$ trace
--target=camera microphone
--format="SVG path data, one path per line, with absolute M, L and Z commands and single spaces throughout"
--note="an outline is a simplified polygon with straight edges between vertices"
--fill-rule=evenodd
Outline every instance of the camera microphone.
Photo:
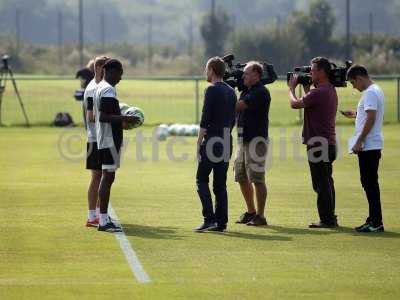
M 224 56 L 223 55 L 222 60 L 225 62 L 230 62 L 234 60 L 235 58 L 233 54 L 228 54 Z

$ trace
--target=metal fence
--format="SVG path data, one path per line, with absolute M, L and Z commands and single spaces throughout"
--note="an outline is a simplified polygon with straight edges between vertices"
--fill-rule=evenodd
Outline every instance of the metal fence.
M 145 122 L 148 126 L 163 123 L 198 123 L 200 118 L 204 91 L 208 84 L 203 77 L 128 77 L 123 79 L 117 87 L 119 101 L 142 108 L 145 114 Z M 73 95 L 74 91 L 79 88 L 79 81 L 70 77 L 38 76 L 16 76 L 17 84 L 31 124 L 36 125 L 47 125 L 51 124 L 57 112 L 69 112 L 76 123 L 82 123 L 81 103 L 74 100 Z M 266 87 L 270 90 L 272 100 L 270 108 L 270 119 L 271 125 L 289 125 L 298 123 L 302 121 L 302 111 L 293 110 L 289 107 L 288 98 L 288 90 L 285 79 L 281 76 L 278 81 Z M 400 122 L 400 76 L 373 76 L 374 80 L 381 86 L 385 94 L 385 122 Z M 24 124 L 24 119 L 12 86 L 9 81 L 4 92 L 1 111 L 3 123 L 7 125 L 15 125 Z M 361 94 L 350 87 L 337 89 L 339 100 L 339 110 L 355 109 Z M 352 122 L 338 114 L 338 123 Z

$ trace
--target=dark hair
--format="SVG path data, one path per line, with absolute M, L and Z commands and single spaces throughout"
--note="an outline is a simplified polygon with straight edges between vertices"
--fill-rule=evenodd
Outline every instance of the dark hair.
M 77 71 L 76 76 L 76 78 L 81 78 L 88 82 L 89 82 L 94 78 L 94 74 L 93 73 L 89 68 L 85 67 Z
M 358 76 L 365 77 L 369 77 L 368 71 L 367 70 L 364 66 L 355 64 L 351 66 L 347 72 L 347 79 L 354 79 Z
M 112 70 L 110 69 L 121 71 L 123 70 L 122 64 L 119 60 L 115 59 L 110 59 L 108 60 L 107 60 L 103 67 L 106 70 Z
M 223 60 L 219 57 L 217 56 L 209 59 L 207 63 L 207 68 L 211 68 L 215 74 L 215 75 L 222 78 L 225 72 L 225 64 Z
M 109 60 L 110 60 L 110 58 L 106 56 L 99 56 L 94 59 L 95 68 L 96 67 L 103 67 L 105 63 Z
M 261 78 L 263 74 L 263 68 L 262 64 L 256 61 L 248 61 L 250 62 L 246 63 L 246 67 L 249 67 L 251 70 L 256 72 L 259 76 Z
M 311 60 L 312 65 L 313 64 L 316 64 L 318 69 L 321 70 L 321 69 L 325 72 L 328 77 L 330 73 L 332 68 L 330 61 L 327 58 L 323 57 L 316 57 Z

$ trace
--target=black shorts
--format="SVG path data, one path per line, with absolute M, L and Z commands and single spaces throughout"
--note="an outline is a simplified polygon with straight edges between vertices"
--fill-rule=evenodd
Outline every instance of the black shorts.
M 120 166 L 120 149 L 118 149 L 114 147 L 110 148 L 106 148 L 102 149 L 99 150 L 100 153 L 101 167 L 102 170 L 106 170 L 112 172 L 117 170 Z
M 91 170 L 102 170 L 101 158 L 101 154 L 96 142 L 88 142 L 87 145 L 87 150 L 86 165 L 86 169 Z

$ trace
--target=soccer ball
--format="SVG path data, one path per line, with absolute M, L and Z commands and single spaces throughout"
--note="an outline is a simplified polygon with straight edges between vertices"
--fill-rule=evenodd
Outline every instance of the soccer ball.
M 128 125 L 128 129 L 131 129 L 139 127 L 144 123 L 144 115 L 143 111 L 139 108 L 135 107 L 131 107 L 127 109 L 126 110 L 124 114 L 124 115 L 129 116 L 133 116 L 138 117 L 139 120 L 135 123 L 129 123 Z
M 199 125 L 191 125 L 190 128 L 190 135 L 193 136 L 197 136 L 199 131 Z
M 126 112 L 130 107 L 128 104 L 120 102 L 119 104 L 120 110 L 122 115 L 125 115 Z
M 161 141 L 165 141 L 167 138 L 169 134 L 169 129 L 168 125 L 164 124 L 162 124 L 157 128 L 156 135 L 158 140 Z
M 181 124 L 177 124 L 177 135 L 180 136 L 184 136 L 186 132 L 186 128 L 185 125 Z
M 176 135 L 177 133 L 177 125 L 175 124 L 173 124 L 169 126 L 168 129 L 168 133 L 171 135 Z

